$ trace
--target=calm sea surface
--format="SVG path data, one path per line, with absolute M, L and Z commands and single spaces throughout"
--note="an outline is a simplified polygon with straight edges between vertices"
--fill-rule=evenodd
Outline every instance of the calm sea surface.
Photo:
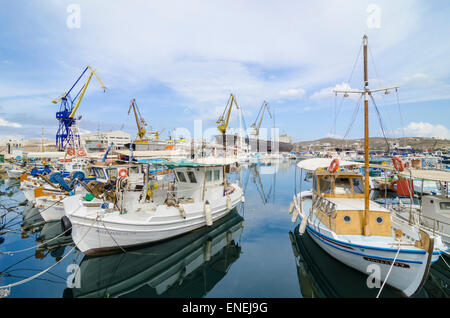
M 287 161 L 275 164 L 243 166 L 241 172 L 233 174 L 231 178 L 241 180 L 245 193 L 245 203 L 209 228 L 204 228 L 171 240 L 111 255 L 96 257 L 87 257 L 77 250 L 66 256 L 74 246 L 70 237 L 58 236 L 61 232 L 59 223 L 43 223 L 37 210 L 26 205 L 25 198 L 19 189 L 18 181 L 0 179 L 0 252 L 12 251 L 11 254 L 0 254 L 0 285 L 4 286 L 27 279 L 54 265 L 45 273 L 25 283 L 11 287 L 8 297 L 285 297 L 375 297 L 379 289 L 369 289 L 366 284 L 366 276 L 336 261 L 317 246 L 306 233 L 301 237 L 295 234 L 299 223 L 293 224 L 288 209 L 294 193 L 295 163 Z M 433 264 L 427 282 L 416 297 L 449 297 L 450 271 L 443 259 Z M 380 297 L 400 297 L 398 293 L 386 286 Z M 310 188 L 310 183 L 304 183 L 303 190 Z

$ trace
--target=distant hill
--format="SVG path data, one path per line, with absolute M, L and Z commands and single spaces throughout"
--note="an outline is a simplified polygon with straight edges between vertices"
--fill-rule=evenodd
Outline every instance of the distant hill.
M 403 138 L 387 138 L 387 141 L 391 144 L 396 144 L 400 147 L 404 147 L 409 146 L 416 150 L 442 150 L 443 148 L 450 149 L 450 140 L 446 139 L 440 139 L 421 137 L 407 137 Z M 318 140 L 308 141 L 303 141 L 294 143 L 294 151 L 302 151 L 307 150 L 310 145 L 312 149 L 317 150 L 327 147 L 342 147 L 356 149 L 362 149 L 364 145 L 364 138 L 347 140 L 331 138 L 323 138 Z M 371 150 L 387 150 L 386 140 L 381 137 L 374 137 L 369 140 Z

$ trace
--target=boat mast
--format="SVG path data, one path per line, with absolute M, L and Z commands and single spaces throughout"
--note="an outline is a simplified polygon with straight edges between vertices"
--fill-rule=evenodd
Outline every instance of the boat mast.
M 364 96 L 364 141 L 365 154 L 364 167 L 364 190 L 365 200 L 363 220 L 363 235 L 371 235 L 366 230 L 367 221 L 369 210 L 369 190 L 370 192 L 369 185 L 369 124 L 368 99 L 371 94 L 375 92 L 385 91 L 386 92 L 393 89 L 396 89 L 400 86 L 396 86 L 374 89 L 369 89 L 368 79 L 367 54 L 367 49 L 368 39 L 367 35 L 363 35 L 363 40 L 364 69 L 364 90 L 333 90 L 334 93 L 343 93 L 345 97 L 349 96 L 348 93 L 361 94 Z
M 367 223 L 367 219 L 369 211 L 369 150 L 369 138 L 368 99 L 369 92 L 368 79 L 367 56 L 367 45 L 368 39 L 367 35 L 364 35 L 363 40 L 364 67 L 364 121 L 365 157 L 364 172 L 365 170 L 364 180 L 365 182 L 364 187 L 365 203 L 363 223 L 363 233 L 366 234 L 365 231 Z

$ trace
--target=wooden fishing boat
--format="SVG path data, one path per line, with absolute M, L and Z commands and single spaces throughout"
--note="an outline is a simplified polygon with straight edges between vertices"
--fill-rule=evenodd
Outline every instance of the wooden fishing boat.
M 363 37 L 364 56 L 364 90 L 360 91 L 353 90 L 335 91 L 343 94 L 355 93 L 364 95 L 365 107 L 364 133 L 365 143 L 364 177 L 357 169 L 358 163 L 349 161 L 340 162 L 336 159 L 309 159 L 301 161 L 296 166 L 301 169 L 301 183 L 304 170 L 312 173 L 313 186 L 311 191 L 302 191 L 294 196 L 294 200 L 290 208 L 290 213 L 295 209 L 293 221 L 300 219 L 299 231 L 301 235 L 306 231 L 320 247 L 337 260 L 365 274 L 369 274 L 374 267 L 379 275 L 378 280 L 399 290 L 406 296 L 411 296 L 417 292 L 425 282 L 432 262 L 436 261 L 446 248 L 439 236 L 432 235 L 415 226 L 396 218 L 394 213 L 377 203 L 369 199 L 369 141 L 368 98 L 372 93 L 398 88 L 392 87 L 371 90 L 368 85 L 367 62 L 367 35 Z

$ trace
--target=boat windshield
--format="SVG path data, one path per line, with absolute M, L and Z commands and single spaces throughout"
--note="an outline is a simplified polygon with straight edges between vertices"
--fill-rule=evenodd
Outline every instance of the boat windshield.
M 443 210 L 450 210 L 450 202 L 440 202 L 440 209 Z
M 338 194 L 351 194 L 352 192 L 350 181 L 350 179 L 348 178 L 336 178 L 335 183 L 335 193 Z
M 325 178 L 320 178 L 320 191 L 323 193 L 332 193 L 333 189 L 331 179 L 329 178 L 323 177 Z
M 353 178 L 353 185 L 354 193 L 361 194 L 365 193 L 364 192 L 364 188 L 363 183 L 361 178 Z
M 105 174 L 102 168 L 95 168 L 93 169 L 95 174 L 97 178 L 104 179 L 106 178 Z

